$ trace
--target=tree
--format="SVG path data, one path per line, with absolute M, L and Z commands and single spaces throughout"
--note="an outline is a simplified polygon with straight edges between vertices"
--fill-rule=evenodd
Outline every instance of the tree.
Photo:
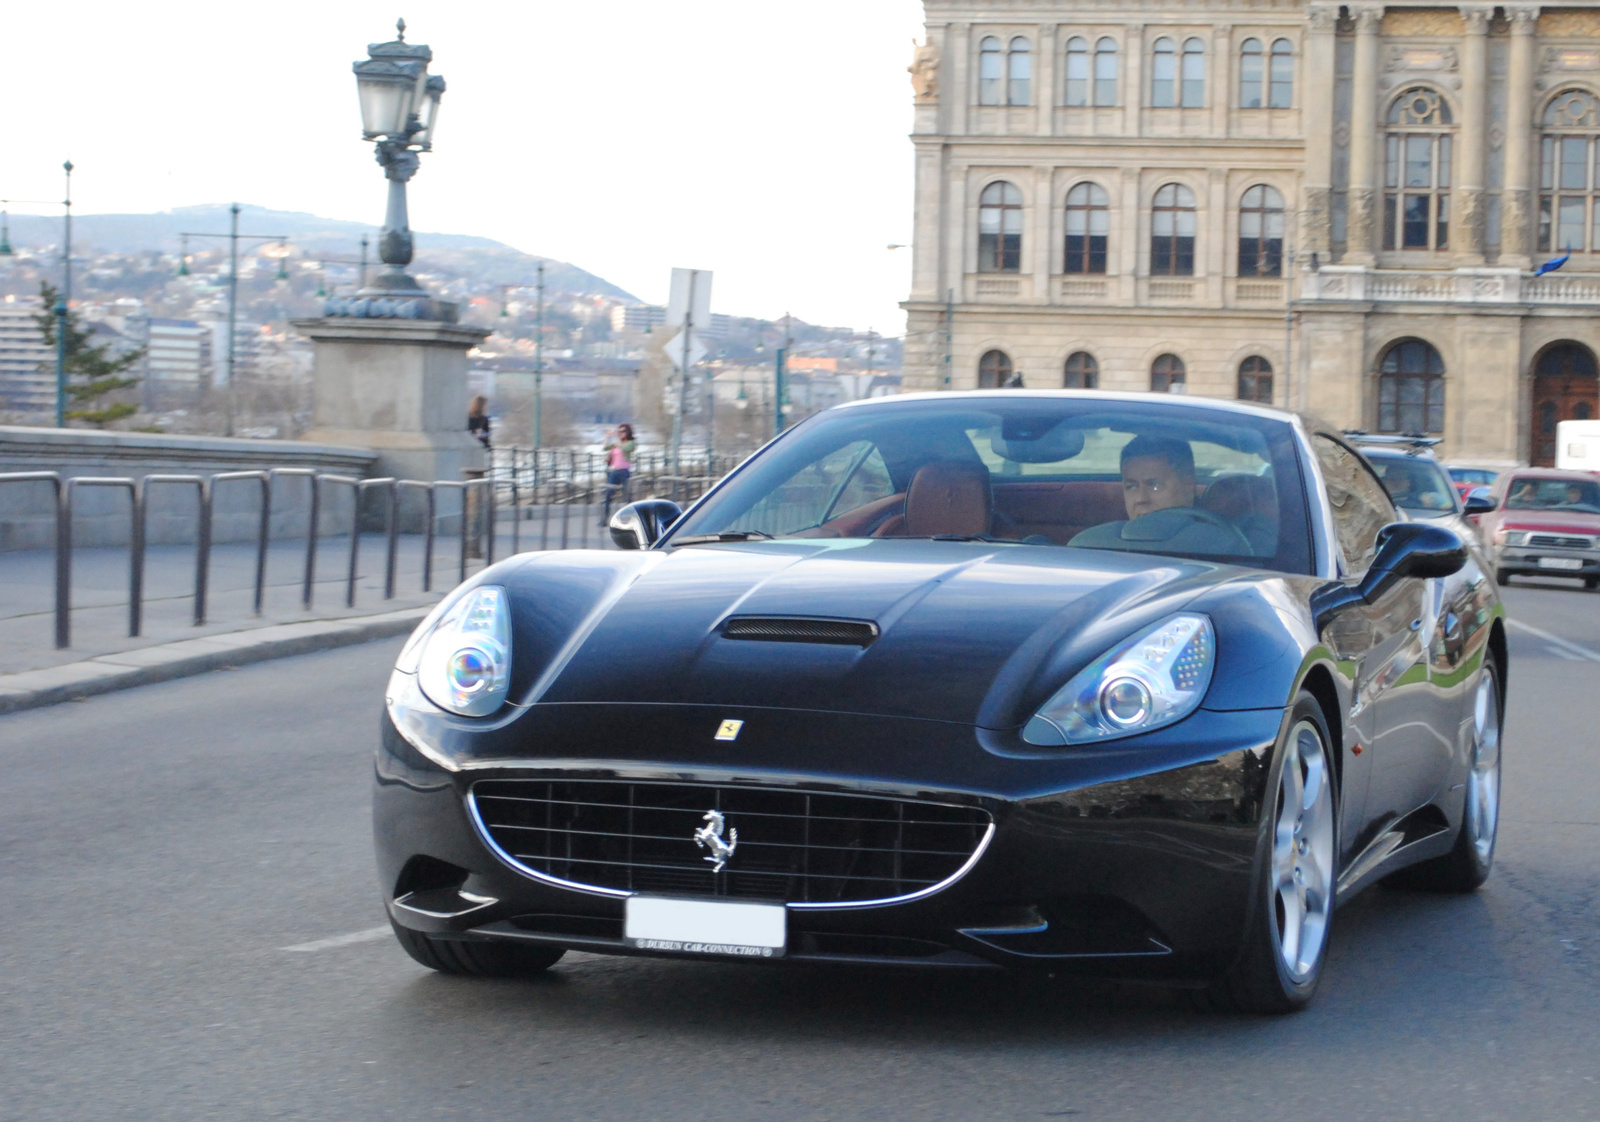
M 128 402 L 108 400 L 108 395 L 135 386 L 140 379 L 119 377 L 143 358 L 146 350 L 141 347 L 119 356 L 110 355 L 110 343 L 91 345 L 92 332 L 83 328 L 79 316 L 69 309 L 65 318 L 65 352 L 66 392 L 73 407 L 66 411 L 66 417 L 101 427 L 136 413 L 139 406 Z M 34 316 L 48 346 L 56 348 L 57 318 L 54 311 L 59 295 L 58 290 L 46 282 L 41 282 L 41 294 L 44 310 Z

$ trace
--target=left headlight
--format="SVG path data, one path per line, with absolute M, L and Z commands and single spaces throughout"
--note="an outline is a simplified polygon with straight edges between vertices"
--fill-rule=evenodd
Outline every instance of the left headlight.
M 1027 743 L 1042 746 L 1089 743 L 1140 734 L 1181 720 L 1199 706 L 1211 681 L 1215 659 L 1215 634 L 1210 620 L 1201 614 L 1177 614 L 1111 649 L 1071 679 L 1029 721 L 1021 734 Z
M 505 701 L 510 679 L 512 644 L 507 595 L 503 587 L 488 585 L 476 587 L 456 601 L 441 615 L 431 632 L 417 644 L 420 655 L 417 661 L 418 685 L 431 702 L 461 716 L 487 716 L 497 711 Z

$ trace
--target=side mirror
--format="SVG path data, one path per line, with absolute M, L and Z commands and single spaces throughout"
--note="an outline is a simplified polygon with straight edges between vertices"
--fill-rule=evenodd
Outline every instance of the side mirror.
M 613 542 L 621 549 L 635 550 L 648 548 L 660 540 L 664 533 L 681 515 L 681 508 L 673 501 L 661 499 L 649 499 L 632 503 L 619 508 L 611 517 L 608 526 Z
M 1339 612 L 1357 603 L 1374 603 L 1402 579 L 1442 578 L 1460 571 L 1468 561 L 1468 550 L 1461 538 L 1451 530 L 1429 522 L 1406 522 L 1387 525 L 1378 534 L 1376 555 L 1364 576 L 1355 586 L 1333 581 L 1312 593 L 1312 606 L 1319 631 Z
M 1467 494 L 1463 505 L 1464 513 L 1468 516 L 1475 516 L 1493 511 L 1498 506 L 1489 487 L 1481 486 L 1471 489 Z

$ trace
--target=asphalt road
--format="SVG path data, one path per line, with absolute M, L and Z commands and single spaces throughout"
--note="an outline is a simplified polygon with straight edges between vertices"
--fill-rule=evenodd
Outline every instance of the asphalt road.
M 1513 630 L 1502 829 L 1496 874 L 1480 894 L 1460 899 L 1375 889 L 1340 911 L 1326 981 L 1311 1011 L 1280 1019 L 1196 1015 L 1163 991 L 1006 977 L 758 967 L 570 955 L 545 977 L 507 982 L 444 978 L 414 965 L 385 932 L 369 855 L 368 786 L 376 707 L 396 642 L 299 657 L 0 718 L 0 1118 L 89 1119 L 1030 1119 L 1559 1119 L 1600 1119 L 1600 596 L 1555 586 L 1508 590 L 1512 616 L 1538 631 Z

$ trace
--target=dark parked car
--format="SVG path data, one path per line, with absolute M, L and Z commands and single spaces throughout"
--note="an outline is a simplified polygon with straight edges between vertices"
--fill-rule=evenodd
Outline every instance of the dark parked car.
M 1444 525 L 1468 541 L 1478 539 L 1475 519 L 1492 509 L 1493 504 L 1483 495 L 1458 494 L 1457 489 L 1428 449 L 1435 440 L 1418 441 L 1405 438 L 1381 438 L 1363 434 L 1347 434 L 1383 482 L 1393 502 L 1412 519 L 1424 519 Z
M 1369 465 L 1332 429 L 1264 406 L 1150 396 L 1010 390 L 878 398 L 825 411 L 783 434 L 682 514 L 666 500 L 637 501 L 613 515 L 612 534 L 626 550 L 529 553 L 496 564 L 452 592 L 406 643 L 388 687 L 373 803 L 380 882 L 398 940 L 418 962 L 447 973 L 500 974 L 546 969 L 567 951 L 1028 969 L 1150 979 L 1191 989 L 1207 1005 L 1280 1012 L 1304 1006 L 1319 984 L 1336 904 L 1383 877 L 1468 892 L 1489 876 L 1496 831 L 1506 647 L 1501 606 L 1477 549 L 1443 526 L 1402 520 Z
M 1498 508 L 1479 519 L 1480 534 L 1489 551 L 1498 582 L 1504 586 L 1514 574 L 1579 578 L 1586 589 L 1600 588 L 1600 484 L 1592 473 L 1531 467 L 1504 473 L 1490 492 Z

